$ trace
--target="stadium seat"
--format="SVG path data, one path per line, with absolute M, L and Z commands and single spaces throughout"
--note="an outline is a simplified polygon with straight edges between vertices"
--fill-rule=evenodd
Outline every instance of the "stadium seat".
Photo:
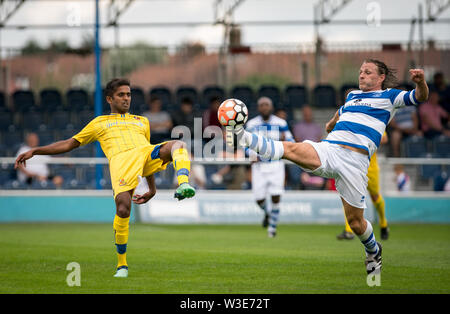
M 72 127 L 72 125 L 70 117 L 70 113 L 66 111 L 57 110 L 57 111 L 50 113 L 48 121 L 48 127 L 52 129 L 60 130 L 64 130 L 68 127 Z
M 8 112 L 11 110 L 7 107 L 6 102 L 5 93 L 1 91 L 0 92 L 0 112 Z
M 207 109 L 209 106 L 211 99 L 215 97 L 219 98 L 221 102 L 222 101 L 225 100 L 226 96 L 226 92 L 225 91 L 222 87 L 214 85 L 210 85 L 205 87 L 202 92 L 202 108 Z
M 307 90 L 304 86 L 300 85 L 288 85 L 285 89 L 284 93 L 285 95 L 285 102 L 284 102 L 286 107 L 291 109 L 291 110 L 300 108 L 304 105 L 308 103 L 308 94 Z
M 280 89 L 276 86 L 272 85 L 263 85 L 259 88 L 258 93 L 258 98 L 263 97 L 267 97 L 271 99 L 275 108 L 279 107 L 281 105 L 282 101 L 282 97 Z
M 74 157 L 93 157 L 95 156 L 95 152 L 94 150 L 95 146 L 93 145 L 84 145 L 86 146 L 81 146 L 71 152 L 71 156 Z
M 56 189 L 56 188 L 52 181 L 50 180 L 45 181 L 33 180 L 32 184 L 31 185 L 31 189 L 38 190 L 45 190 Z
M 11 132 L 3 133 L 2 136 L 2 141 L 5 146 L 8 150 L 13 150 L 16 152 L 19 147 L 24 141 L 23 135 L 21 131 L 9 131 Z
M 23 113 L 22 119 L 23 117 L 22 125 L 23 129 L 29 131 L 36 131 L 40 129 L 41 125 L 44 125 L 44 121 L 42 113 L 39 112 L 34 110 L 31 110 L 31 111 Z
M 0 112 L 0 131 L 5 131 L 9 129 L 10 125 L 13 125 L 13 118 L 12 113 L 4 111 L 6 112 Z
M 256 104 L 255 100 L 255 96 L 253 90 L 248 86 L 242 85 L 238 85 L 234 87 L 233 87 L 231 91 L 231 97 L 234 98 L 238 99 L 245 103 L 246 105 L 249 109 L 253 108 L 254 110 Z
M 333 86 L 329 85 L 317 85 L 313 90 L 313 105 L 318 108 L 325 108 L 329 107 L 333 108 L 337 106 L 336 99 L 336 92 Z
M 142 88 L 138 87 L 132 87 L 131 90 L 132 97 L 131 100 L 131 105 L 130 112 L 134 113 L 135 114 L 140 115 L 145 111 L 148 109 L 147 103 L 145 98 L 145 94 Z
M 12 190 L 22 190 L 30 188 L 25 183 L 21 183 L 21 182 L 15 179 L 14 180 L 10 180 L 5 183 L 2 187 L 3 189 Z
M 442 135 L 441 136 L 434 138 L 432 144 L 432 152 L 437 156 L 443 158 L 449 158 L 450 156 L 450 138 L 446 136 Z
M 408 138 L 403 141 L 405 152 L 405 156 L 408 157 L 419 157 L 427 153 L 427 144 L 426 140 L 422 137 L 413 136 L 413 137 Z
M 440 174 L 442 171 L 442 165 L 421 165 L 420 168 L 420 173 L 422 177 L 428 179 L 433 178 Z M 435 158 L 438 156 L 431 154 L 433 153 L 426 153 L 419 156 L 422 158 Z
M 50 130 L 40 130 L 42 131 L 37 131 L 37 134 L 39 138 L 39 145 L 42 146 L 50 144 L 56 141 L 55 140 L 54 132 Z
M 12 95 L 13 104 L 15 112 L 27 112 L 36 106 L 33 92 L 29 90 L 16 90 Z
M 75 88 L 70 88 L 66 93 L 66 95 L 67 107 L 69 111 L 79 111 L 88 109 L 92 109 L 89 106 L 89 97 L 87 91 L 83 89 Z
M 168 88 L 160 86 L 161 87 L 155 87 L 151 89 L 149 93 L 150 97 L 150 99 L 155 98 L 157 98 L 161 100 L 163 106 L 163 110 L 168 110 L 172 109 L 173 100 L 171 91 Z
M 40 91 L 40 107 L 43 111 L 48 112 L 53 112 L 57 110 L 62 110 L 63 108 L 62 94 L 56 89 L 51 88 L 47 88 Z
M 198 105 L 199 101 L 198 93 L 195 87 L 189 86 L 181 86 L 177 88 L 176 93 L 176 101 L 177 105 L 180 105 L 183 99 L 186 98 L 190 99 L 193 102 L 194 106 Z
M 77 113 L 76 114 L 76 123 L 75 127 L 80 130 L 86 126 L 95 116 L 94 111 L 90 110 L 83 110 Z
M 345 84 L 341 86 L 340 91 L 340 105 L 346 104 L 345 103 L 346 97 L 349 91 L 354 90 L 359 90 L 359 86 L 356 84 Z

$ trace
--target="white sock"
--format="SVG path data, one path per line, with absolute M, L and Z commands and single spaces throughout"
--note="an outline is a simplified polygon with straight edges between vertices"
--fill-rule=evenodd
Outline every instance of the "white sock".
M 371 255 L 375 255 L 377 254 L 379 249 L 375 237 L 373 233 L 373 228 L 370 222 L 366 220 L 367 226 L 365 231 L 362 235 L 358 235 L 358 237 L 364 246 L 367 254 Z
M 282 141 L 275 141 L 271 139 L 266 138 L 260 135 L 257 135 L 244 130 L 242 133 L 242 136 L 239 142 L 242 145 L 248 147 L 252 150 L 258 153 L 263 159 L 270 160 L 278 160 L 282 158 L 284 154 L 284 147 Z

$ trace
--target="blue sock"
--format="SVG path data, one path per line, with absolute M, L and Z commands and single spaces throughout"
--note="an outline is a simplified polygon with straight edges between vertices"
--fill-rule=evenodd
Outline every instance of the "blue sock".
M 373 228 L 370 222 L 366 220 L 367 226 L 365 231 L 362 235 L 358 235 L 359 238 L 362 244 L 364 245 L 366 253 L 369 255 L 376 255 L 378 252 L 379 248 L 374 235 L 373 232 Z

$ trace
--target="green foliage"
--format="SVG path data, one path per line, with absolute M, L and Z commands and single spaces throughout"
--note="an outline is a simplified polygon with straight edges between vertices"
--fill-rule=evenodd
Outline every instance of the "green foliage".
M 31 55 L 43 53 L 45 50 L 38 42 L 38 41 L 33 38 L 30 38 L 21 49 L 21 54 L 24 55 Z
M 165 62 L 168 55 L 168 47 L 154 46 L 142 42 L 138 42 L 130 46 L 122 47 L 119 50 L 113 49 L 109 52 L 109 59 L 110 67 L 114 69 L 113 71 L 123 76 L 128 74 L 140 67 L 149 64 L 161 64 Z
M 287 85 L 291 83 L 291 80 L 288 78 L 273 74 L 252 74 L 234 84 L 235 85 L 248 85 L 255 91 L 259 89 L 263 85 L 274 85 L 280 89 L 284 89 Z

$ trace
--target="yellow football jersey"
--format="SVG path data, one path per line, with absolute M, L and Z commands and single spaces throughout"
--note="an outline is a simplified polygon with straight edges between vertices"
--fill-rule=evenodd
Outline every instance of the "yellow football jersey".
M 81 145 L 85 145 L 95 141 L 99 142 L 104 153 L 109 161 L 114 156 L 118 154 L 132 149 L 146 146 L 150 146 L 150 131 L 149 122 L 147 118 L 141 116 L 133 115 L 128 113 L 124 114 L 112 113 L 113 114 L 99 116 L 94 119 L 88 124 L 77 134 L 73 138 L 78 141 Z

